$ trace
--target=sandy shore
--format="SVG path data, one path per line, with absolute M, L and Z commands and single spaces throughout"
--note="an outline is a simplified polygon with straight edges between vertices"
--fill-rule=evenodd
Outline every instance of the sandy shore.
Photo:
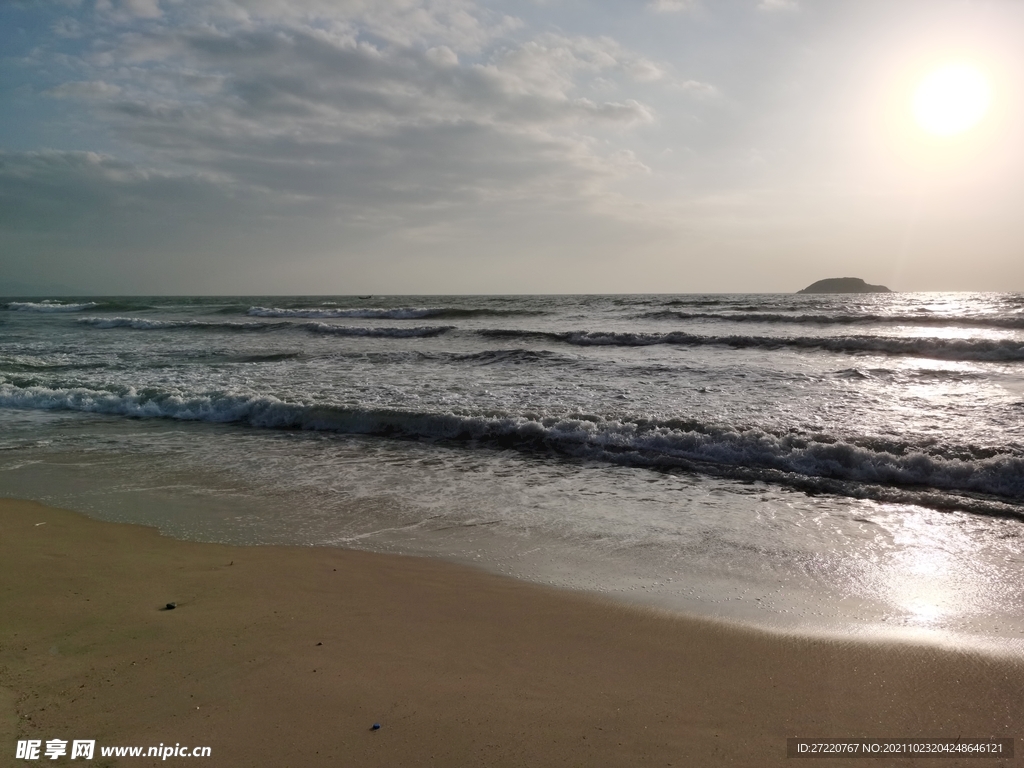
M 323 548 L 233 547 L 170 540 L 147 528 L 106 523 L 27 502 L 0 500 L 0 765 L 33 764 L 14 760 L 16 739 L 96 739 L 99 745 L 207 744 L 213 756 L 205 759 L 168 758 L 164 765 L 259 766 L 750 766 L 823 764 L 786 759 L 786 737 L 1024 736 L 1024 664 L 1017 660 L 906 645 L 835 642 L 785 637 L 670 616 L 538 587 L 441 562 Z M 868 764 L 1010 766 L 1014 760 L 899 760 Z M 143 758 L 100 758 L 93 761 L 41 760 L 44 765 L 148 765 L 160 762 Z

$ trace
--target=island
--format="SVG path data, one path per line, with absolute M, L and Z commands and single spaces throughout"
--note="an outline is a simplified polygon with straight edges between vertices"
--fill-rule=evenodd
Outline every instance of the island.
M 798 294 L 825 293 L 887 293 L 892 291 L 885 286 L 868 284 L 863 279 L 850 277 L 832 278 L 820 280 L 799 291 Z

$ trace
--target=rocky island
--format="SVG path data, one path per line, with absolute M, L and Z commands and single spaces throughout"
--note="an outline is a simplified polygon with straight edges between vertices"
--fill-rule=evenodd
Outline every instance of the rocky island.
M 885 286 L 868 284 L 863 279 L 850 277 L 832 278 L 820 280 L 799 291 L 800 294 L 823 293 L 886 293 L 892 291 Z

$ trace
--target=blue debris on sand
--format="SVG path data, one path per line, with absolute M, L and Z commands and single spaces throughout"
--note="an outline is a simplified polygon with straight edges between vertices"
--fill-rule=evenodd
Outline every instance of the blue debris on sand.
M 380 729 L 381 727 L 380 723 L 374 723 L 371 728 L 371 730 L 375 731 Z

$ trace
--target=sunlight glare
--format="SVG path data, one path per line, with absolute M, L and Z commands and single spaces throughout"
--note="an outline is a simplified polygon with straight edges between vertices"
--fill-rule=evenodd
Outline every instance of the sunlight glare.
M 950 137 L 964 132 L 978 124 L 986 114 L 991 101 L 991 89 L 985 76 L 974 67 L 964 64 L 951 64 L 933 71 L 924 78 L 915 90 L 912 102 L 912 112 L 919 126 L 929 133 L 941 137 Z

